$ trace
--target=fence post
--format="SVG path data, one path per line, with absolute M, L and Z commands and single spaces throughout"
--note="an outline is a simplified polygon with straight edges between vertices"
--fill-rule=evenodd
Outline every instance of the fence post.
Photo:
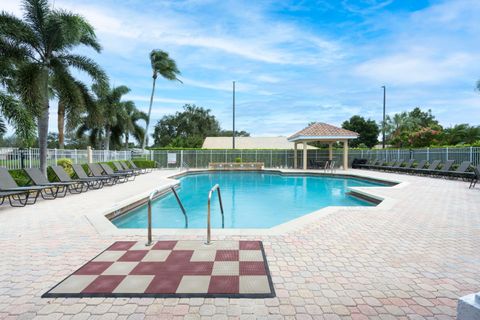
M 430 148 L 427 147 L 427 162 L 431 161 L 430 160 Z
M 180 161 L 181 161 L 180 165 L 182 168 L 184 161 L 184 155 L 183 151 L 185 150 L 182 150 L 184 149 L 180 150 Z
M 213 150 L 210 150 L 210 163 L 213 163 Z
M 225 149 L 225 162 L 229 162 L 227 160 L 227 149 Z
M 198 150 L 195 150 L 195 168 L 199 167 L 198 166 Z
M 32 168 L 32 152 L 31 148 L 28 149 L 29 159 L 29 167 Z
M 270 168 L 274 167 L 273 166 L 273 150 L 270 150 Z
M 450 148 L 446 147 L 446 161 L 450 160 L 449 159 L 449 149 Z
M 284 168 L 288 168 L 288 150 L 284 150 L 285 154 L 285 159 Z
M 470 162 L 473 162 L 473 148 L 474 147 L 470 146 L 470 150 L 469 154 L 470 152 L 469 159 L 470 157 Z
M 92 163 L 93 161 L 93 155 L 92 148 L 89 146 L 87 146 L 87 161 L 88 163 Z
M 55 147 L 54 152 L 54 159 L 55 163 L 54 163 L 56 166 L 57 162 L 57 150 Z

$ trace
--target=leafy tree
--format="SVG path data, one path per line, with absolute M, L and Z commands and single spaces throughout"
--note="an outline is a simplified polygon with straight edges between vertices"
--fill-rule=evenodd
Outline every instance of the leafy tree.
M 173 115 L 167 115 L 158 121 L 155 127 L 153 136 L 155 146 L 160 147 L 185 147 L 194 148 L 201 147 L 206 136 L 217 136 L 220 132 L 220 127 L 218 122 L 214 116 L 210 114 L 210 110 L 194 105 L 187 104 L 183 106 L 184 112 L 177 112 Z
M 167 52 L 160 50 L 152 50 L 150 54 L 150 60 L 153 73 L 152 77 L 153 79 L 152 91 L 150 101 L 149 109 L 146 122 L 146 127 L 145 131 L 147 134 L 145 134 L 142 145 L 142 149 L 145 149 L 146 145 L 150 120 L 154 94 L 155 92 L 155 88 L 156 80 L 159 74 L 164 78 L 171 81 L 176 80 L 182 83 L 182 81 L 178 79 L 178 75 L 180 75 L 180 71 L 178 69 L 175 61 L 171 58 Z
M 221 130 L 218 134 L 218 136 L 225 137 L 232 137 L 233 133 L 233 131 L 231 130 Z M 250 133 L 247 132 L 242 130 L 243 131 L 237 131 L 236 129 L 235 134 L 235 136 L 238 137 L 250 137 Z
M 380 130 L 378 126 L 375 121 L 370 119 L 366 120 L 360 116 L 356 115 L 349 118 L 351 119 L 342 123 L 342 128 L 356 132 L 360 135 L 358 138 L 349 142 L 352 147 L 357 147 L 361 144 L 365 145 L 370 148 L 374 147 L 378 141 L 378 137 Z
M 441 131 L 433 129 L 430 127 L 426 127 L 422 128 L 417 131 L 410 133 L 408 139 L 410 148 L 411 147 L 427 147 L 436 144 L 438 144 L 441 132 Z
M 123 104 L 124 110 L 122 114 L 124 118 L 117 124 L 118 128 L 124 136 L 125 140 L 125 149 L 128 149 L 130 144 L 129 139 L 131 134 L 139 143 L 142 143 L 144 138 L 145 132 L 144 128 L 137 123 L 141 120 L 146 121 L 148 116 L 143 112 L 137 109 L 135 105 L 132 101 L 127 101 Z
M 2 55 L 16 61 L 16 73 L 18 89 L 21 100 L 32 112 L 36 117 L 38 129 L 38 136 L 40 152 L 40 168 L 46 174 L 50 91 L 49 85 L 52 79 L 57 79 L 66 83 L 71 83 L 69 69 L 74 68 L 85 72 L 98 81 L 100 81 L 106 77 L 103 71 L 94 61 L 87 57 L 72 53 L 73 49 L 82 44 L 99 52 L 101 48 L 97 40 L 92 26 L 81 16 L 67 11 L 51 9 L 47 0 L 23 0 L 24 20 L 20 19 L 3 11 L 0 15 L 0 38 Z
M 473 144 L 480 139 L 480 126 L 471 126 L 468 124 L 459 124 L 452 127 L 444 129 L 441 138 L 442 144 L 449 145 Z

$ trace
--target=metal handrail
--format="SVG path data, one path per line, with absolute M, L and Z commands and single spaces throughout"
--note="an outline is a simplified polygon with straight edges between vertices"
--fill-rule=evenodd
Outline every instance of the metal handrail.
M 211 244 L 211 199 L 212 195 L 215 190 L 218 192 L 218 196 L 219 202 L 222 218 L 222 228 L 224 228 L 224 213 L 222 201 L 221 196 L 220 187 L 217 183 L 210 189 L 208 197 L 208 204 L 207 225 L 207 241 L 206 243 L 207 245 Z
M 178 195 L 174 186 L 170 186 L 171 190 L 175 197 L 181 209 L 185 219 L 185 228 L 188 228 L 188 219 L 185 208 L 184 207 Z
M 147 241 L 146 246 L 151 246 L 152 244 L 152 201 L 157 194 L 165 190 L 166 189 L 162 188 L 160 189 L 156 189 L 151 192 L 149 196 L 147 204 L 148 216 L 147 238 Z M 185 218 L 185 224 L 187 228 L 188 226 L 188 217 L 187 217 L 185 209 L 182 204 L 173 186 L 171 186 L 171 189 L 175 196 L 181 208 Z

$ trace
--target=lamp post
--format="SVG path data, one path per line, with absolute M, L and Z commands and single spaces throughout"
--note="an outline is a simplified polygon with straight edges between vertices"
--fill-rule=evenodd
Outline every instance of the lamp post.
M 235 148 L 235 81 L 233 81 L 233 122 L 232 139 L 232 146 L 234 150 Z
M 386 86 L 382 86 L 383 90 L 383 115 L 382 132 L 382 146 L 384 150 L 385 148 L 385 128 L 386 122 L 385 124 L 386 118 Z

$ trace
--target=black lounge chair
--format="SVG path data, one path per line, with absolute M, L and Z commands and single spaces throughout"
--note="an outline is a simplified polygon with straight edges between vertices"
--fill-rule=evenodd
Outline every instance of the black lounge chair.
M 120 179 L 124 179 L 123 183 L 124 182 L 127 182 L 129 178 L 133 178 L 132 181 L 135 180 L 136 175 L 132 172 L 114 172 L 113 170 L 108 164 L 104 163 L 101 163 L 97 165 L 99 165 L 103 171 L 102 173 L 104 173 L 109 176 L 118 176 L 119 178 Z M 122 181 L 120 180 L 119 179 L 120 183 L 122 183 Z
M 393 171 L 394 171 L 400 167 L 401 167 L 401 166 L 404 162 L 404 160 L 402 159 L 398 160 L 397 160 L 392 163 L 392 165 L 385 167 L 384 170 Z
M 83 185 L 76 182 L 50 182 L 44 174 L 37 168 L 27 168 L 23 170 L 28 176 L 33 184 L 39 186 L 45 186 L 54 187 L 58 188 L 58 192 L 57 197 L 62 197 L 66 196 L 67 191 L 73 194 L 77 194 L 83 192 Z
M 463 161 L 456 170 L 448 172 L 446 175 L 447 179 L 448 177 L 453 178 L 460 178 L 467 179 L 472 177 L 474 173 L 472 172 L 467 172 L 471 165 L 471 162 L 469 161 Z
M 475 188 L 475 187 L 477 183 L 480 179 L 480 165 L 477 165 L 479 166 L 473 168 L 474 172 L 474 174 L 471 178 L 470 184 L 469 188 Z
M 403 170 L 407 172 L 407 173 L 411 173 L 411 174 L 415 173 L 415 170 L 422 169 L 424 168 L 427 162 L 427 160 L 421 160 L 415 167 L 411 167 L 410 169 Z
M 109 175 L 103 174 L 104 171 L 101 166 L 97 163 L 91 163 L 87 165 L 92 176 L 98 178 L 107 178 L 109 179 L 107 185 L 113 185 L 117 183 L 121 183 L 126 182 L 125 177 L 121 175 Z
M 411 159 L 404 165 L 406 166 L 399 166 L 399 167 L 394 170 L 398 172 L 403 172 L 408 170 L 411 169 L 415 162 L 415 159 Z
M 23 207 L 29 203 L 27 203 L 29 192 L 19 191 L 0 191 L 0 205 L 2 205 L 5 201 L 5 199 L 8 199 L 10 206 L 15 207 Z
M 113 162 L 113 164 L 115 167 L 115 173 L 125 173 L 138 175 L 140 173 L 132 169 L 126 169 L 118 162 Z
M 384 160 L 379 161 L 377 165 L 373 165 L 368 168 L 373 169 L 381 170 L 386 166 L 388 165 L 388 161 L 386 159 Z
M 448 160 L 442 165 L 441 169 L 432 171 L 431 174 L 434 176 L 438 175 L 442 176 L 446 176 L 450 172 L 450 168 L 451 168 L 455 161 L 453 160 Z
M 127 163 L 123 162 L 124 161 L 119 161 L 120 166 L 125 170 L 133 170 L 137 175 L 142 174 L 147 172 L 141 168 L 136 168 L 138 169 L 132 168 L 130 168 Z
M 413 169 L 413 173 L 418 174 L 429 174 L 433 171 L 435 171 L 440 164 L 442 162 L 439 160 L 434 160 L 429 166 L 428 168 L 424 169 L 419 169 L 417 168 Z
M 130 166 L 131 168 L 136 169 L 143 169 L 145 173 L 152 172 L 153 170 L 153 168 L 141 168 L 137 167 L 135 163 L 131 160 L 128 160 L 127 162 Z
M 365 168 L 365 169 L 372 165 L 374 165 L 379 161 L 376 159 L 371 159 L 369 160 L 365 163 L 358 163 L 357 162 L 356 167 L 361 168 Z
M 109 177 L 101 176 L 100 177 L 96 176 L 93 177 L 88 175 L 83 168 L 82 165 L 77 164 L 73 164 L 72 167 L 74 171 L 76 176 L 80 179 L 85 180 L 90 180 L 93 182 L 97 182 L 102 184 L 102 186 L 106 185 L 109 186 L 113 185 L 116 183 L 116 179 L 113 179 Z
M 60 183 L 61 182 L 74 182 L 82 185 L 82 192 L 86 191 L 90 189 L 99 189 L 103 187 L 103 185 L 101 181 L 94 178 L 76 179 L 72 179 L 68 173 L 66 172 L 62 166 L 53 166 L 51 167 L 56 176 Z
M 19 187 L 6 168 L 0 168 L 0 192 L 5 193 L 4 197 L 9 197 L 10 205 L 14 207 L 22 207 L 28 204 L 34 204 L 38 198 L 39 194 L 44 200 L 52 200 L 56 198 L 58 193 L 58 188 L 46 186 L 29 186 Z M 25 198 L 20 198 L 22 194 Z M 12 194 L 18 192 L 20 194 Z

